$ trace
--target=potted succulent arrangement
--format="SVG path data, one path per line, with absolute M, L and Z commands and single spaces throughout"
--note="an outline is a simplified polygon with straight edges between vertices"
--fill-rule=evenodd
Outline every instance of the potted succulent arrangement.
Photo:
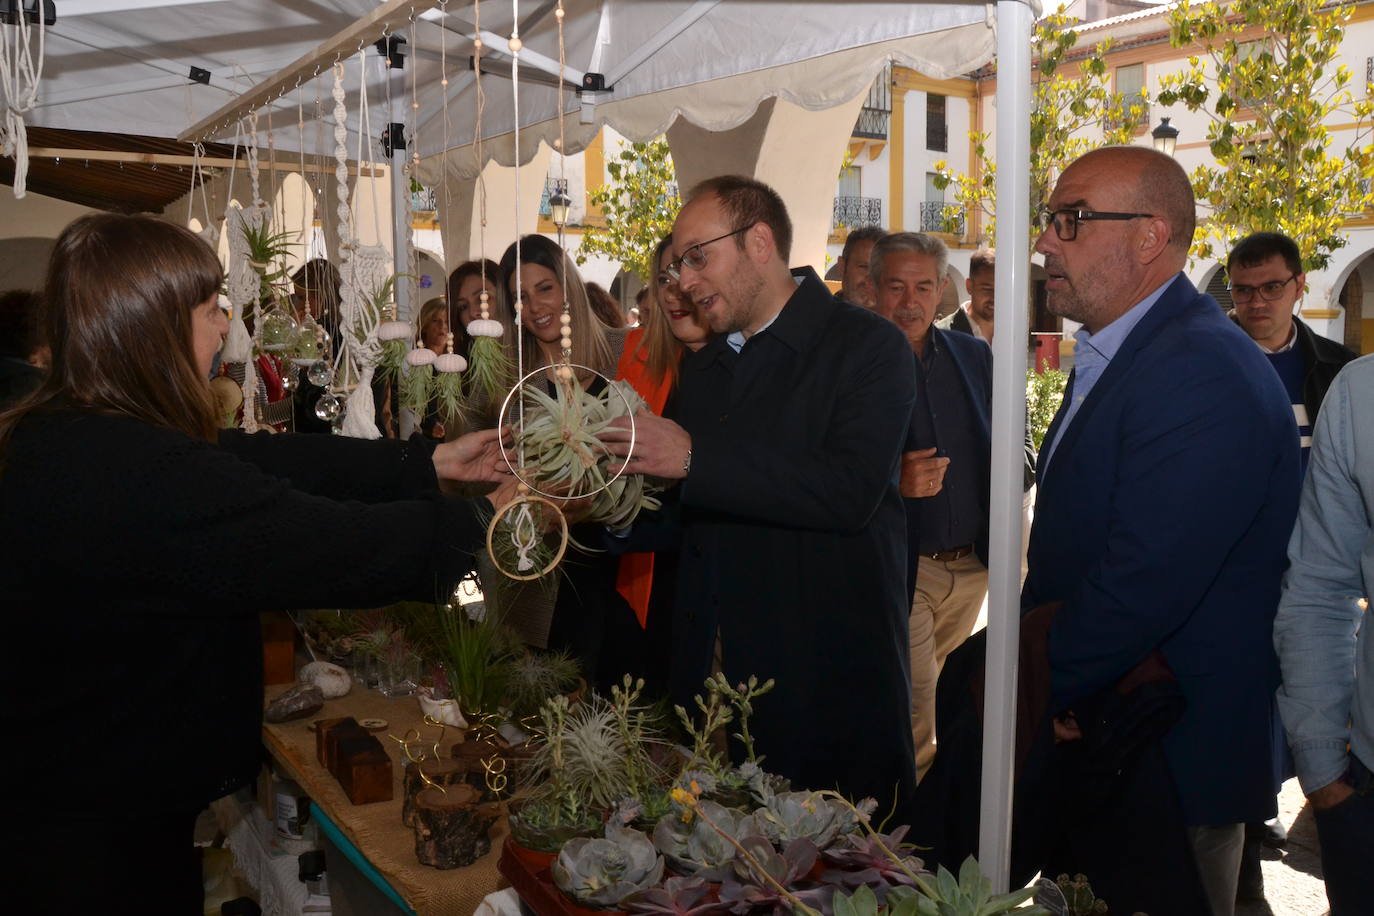
M 617 688 L 609 701 L 594 697 L 575 711 L 557 697 L 540 710 L 542 742 L 525 777 L 535 786 L 513 811 L 502 871 L 542 916 L 593 909 L 682 916 L 791 912 L 808 916 L 999 916 L 1006 913 L 1040 916 L 1050 911 L 1026 904 L 1035 893 L 1034 887 L 996 896 L 973 859 L 966 860 L 957 877 L 943 869 L 931 875 L 905 840 L 906 826 L 882 834 L 870 824 L 873 801 L 855 805 L 834 791 L 792 791 L 785 781 L 765 772 L 748 727 L 755 700 L 769 691 L 772 681 L 731 684 L 719 674 L 706 682 L 704 695 L 696 697 L 697 717 L 675 708 L 690 743 L 665 765 L 648 750 L 665 739 L 637 705 L 639 683 Z M 733 725 L 741 763 L 731 764 L 717 746 L 715 734 Z

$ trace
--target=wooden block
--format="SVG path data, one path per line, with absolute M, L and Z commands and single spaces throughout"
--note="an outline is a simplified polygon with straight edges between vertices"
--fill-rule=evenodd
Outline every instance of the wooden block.
M 296 628 L 285 612 L 260 612 L 263 652 L 263 667 L 264 685 L 289 684 L 295 682 Z
M 356 805 L 392 800 L 394 794 L 392 761 L 376 737 L 367 733 L 361 735 L 345 735 L 338 740 L 334 765 L 331 771 L 351 802 Z
M 330 732 L 337 728 L 342 728 L 365 732 L 353 716 L 319 719 L 314 721 L 316 740 L 317 762 L 328 770 L 330 767 L 327 751 Z

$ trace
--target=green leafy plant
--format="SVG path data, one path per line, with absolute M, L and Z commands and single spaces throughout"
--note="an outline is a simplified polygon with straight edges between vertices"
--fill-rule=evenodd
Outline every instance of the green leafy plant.
M 580 676 L 579 664 L 565 651 L 528 651 L 511 661 L 508 672 L 508 703 L 516 716 L 534 715 L 545 701 L 556 695 L 564 694 L 576 687 Z
M 1037 373 L 1032 370 L 1027 372 L 1026 396 L 1027 400 L 1027 422 L 1034 447 L 1038 451 L 1042 446 L 1046 433 L 1062 401 L 1068 377 L 1066 373 L 1056 369 L 1046 368 L 1043 372 Z
M 1086 877 L 1082 874 L 1076 874 L 1072 878 L 1067 874 L 1060 874 L 1055 882 L 1064 897 L 1068 910 L 1068 916 L 1107 916 L 1109 909 L 1107 903 L 1096 897 Z
M 605 255 L 636 274 L 647 284 L 657 271 L 653 255 L 657 243 L 670 232 L 681 203 L 675 181 L 675 173 L 667 140 L 661 136 L 649 142 L 630 142 L 606 167 L 612 182 L 591 192 L 590 203 L 600 208 L 605 218 L 605 227 L 585 226 L 581 245 L 576 256 L 578 265 L 583 264 L 591 254 Z
M 1074 20 L 1062 6 L 1036 23 L 1032 41 L 1032 103 L 1030 117 L 1030 217 L 1032 224 L 1048 199 L 1053 185 L 1062 169 L 1085 152 L 1098 147 L 1131 143 L 1148 106 L 1145 94 L 1126 96 L 1112 91 L 1105 57 L 1113 45 L 1111 38 L 1098 43 L 1091 54 L 1071 66 L 1069 56 L 1077 44 L 1078 33 L 1072 26 Z M 938 189 L 954 185 L 956 203 L 945 207 L 945 217 L 958 219 L 966 212 L 980 211 L 986 220 L 985 234 L 989 245 L 995 244 L 996 164 L 991 154 L 990 135 L 984 131 L 970 134 L 977 167 L 972 175 L 957 174 L 943 159 L 932 166 Z M 1006 74 L 1007 79 L 1021 78 L 1016 74 Z
M 1349 215 L 1374 210 L 1374 143 L 1369 142 L 1374 124 L 1374 88 L 1356 94 L 1350 69 L 1337 61 L 1354 4 L 1330 4 L 1323 0 L 1234 0 L 1230 2 L 1180 3 L 1169 12 L 1170 40 L 1175 48 L 1199 50 L 1182 70 L 1161 77 L 1158 101 L 1167 107 L 1178 104 L 1208 117 L 1207 138 L 1214 161 L 1199 166 L 1190 174 L 1195 193 L 1204 211 L 1191 251 L 1196 258 L 1221 258 L 1238 238 L 1258 230 L 1279 230 L 1296 241 L 1308 271 L 1327 267 L 1331 254 L 1349 242 L 1343 227 Z M 1352 124 L 1337 143 L 1329 124 L 1339 121 Z
M 555 885 L 579 902 L 592 906 L 613 907 L 630 895 L 658 884 L 662 877 L 665 862 L 644 834 L 630 829 L 608 826 L 604 838 L 576 838 L 567 842 L 552 865 L 551 870 Z
M 242 232 L 247 245 L 250 264 L 259 275 L 259 303 L 284 304 L 289 302 L 291 282 L 284 260 L 299 243 L 292 241 L 296 234 L 288 231 L 272 232 L 269 222 L 265 221 L 261 225 L 255 226 L 247 222 L 242 223 Z
M 971 855 L 962 863 L 957 880 L 946 868 L 940 867 L 933 880 L 918 878 L 917 916 L 1001 916 L 1014 910 L 1018 916 L 1048 916 L 1048 911 L 1040 906 L 1021 907 L 1035 895 L 1035 887 L 1030 887 L 999 895 L 993 895 L 991 881 L 983 876 L 975 859 Z
M 509 639 L 492 615 L 484 614 L 475 618 L 466 607 L 444 607 L 439 610 L 440 647 L 450 686 L 465 714 L 496 713 L 505 694 L 511 658 Z

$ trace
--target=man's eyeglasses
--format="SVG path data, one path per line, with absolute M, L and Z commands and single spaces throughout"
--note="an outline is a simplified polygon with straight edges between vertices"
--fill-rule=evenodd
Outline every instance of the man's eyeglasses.
M 1080 223 L 1086 221 L 1105 220 L 1121 221 L 1142 218 L 1153 218 L 1155 214 L 1097 211 L 1065 208 L 1051 211 L 1047 209 L 1042 211 L 1038 224 L 1042 232 L 1052 224 L 1059 241 L 1075 241 Z
M 1228 284 L 1227 289 L 1235 303 L 1245 303 L 1251 301 L 1257 293 L 1264 301 L 1275 301 L 1280 298 L 1287 284 L 1296 280 L 1297 275 L 1294 274 L 1282 281 L 1270 281 L 1256 286 Z
M 715 238 L 694 245 L 685 250 L 680 257 L 672 261 L 666 266 L 665 271 L 674 281 L 680 281 L 683 265 L 697 271 L 704 269 L 708 261 L 708 256 L 704 250 L 706 246 L 742 233 L 753 227 L 753 223 Z

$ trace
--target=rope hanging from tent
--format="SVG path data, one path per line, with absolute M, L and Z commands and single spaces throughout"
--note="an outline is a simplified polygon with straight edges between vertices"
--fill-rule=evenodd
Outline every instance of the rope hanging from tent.
M 340 434 L 355 438 L 376 439 L 382 436 L 376 424 L 372 381 L 381 350 L 376 333 L 382 314 L 378 303 L 389 295 L 392 279 L 389 267 L 390 253 L 382 246 L 359 244 L 356 235 L 356 204 L 350 199 L 347 186 L 346 112 L 343 88 L 343 70 L 340 65 L 336 70 L 334 93 L 336 122 L 336 172 L 340 185 L 340 269 L 342 277 L 341 304 L 343 324 L 342 371 L 336 365 L 334 390 L 347 393 L 348 399 Z M 360 72 L 358 162 L 360 182 L 364 153 L 371 128 L 367 97 L 366 51 L 359 48 Z M 375 178 L 369 182 L 375 220 L 380 214 L 376 193 L 375 168 L 368 156 L 368 172 Z M 353 190 L 355 200 L 359 183 L 355 181 Z
M 508 335 L 502 323 L 492 318 L 486 263 L 485 233 L 487 225 L 487 192 L 482 147 L 482 135 L 485 101 L 481 62 L 484 48 L 481 33 L 480 0 L 474 0 L 474 32 L 472 65 L 474 72 L 475 115 L 473 147 L 476 178 L 475 194 L 478 217 L 480 287 L 478 317 L 468 322 L 469 393 L 481 392 L 487 404 L 497 404 L 503 397 L 512 372 L 512 365 L 507 350 L 507 343 L 519 344 L 518 333 Z M 441 84 L 444 88 L 445 149 L 449 148 L 448 139 L 449 133 L 447 77 L 445 69 Z M 446 213 L 452 212 L 447 199 L 447 181 L 445 181 Z M 446 43 L 441 46 L 441 61 L 446 55 Z M 447 0 L 440 6 L 446 16 Z M 448 165 L 446 156 L 443 161 L 446 177 Z
M 46 28 L 43 22 L 43 9 L 40 1 L 35 23 L 31 25 L 21 3 L 15 25 L 4 27 L 0 40 L 0 91 L 5 101 L 5 108 L 0 117 L 0 156 L 13 157 L 15 163 L 13 185 L 15 199 L 25 198 L 29 161 L 27 135 L 24 115 L 35 107 L 44 64 Z M 35 26 L 37 31 L 37 54 L 35 59 L 32 36 Z

